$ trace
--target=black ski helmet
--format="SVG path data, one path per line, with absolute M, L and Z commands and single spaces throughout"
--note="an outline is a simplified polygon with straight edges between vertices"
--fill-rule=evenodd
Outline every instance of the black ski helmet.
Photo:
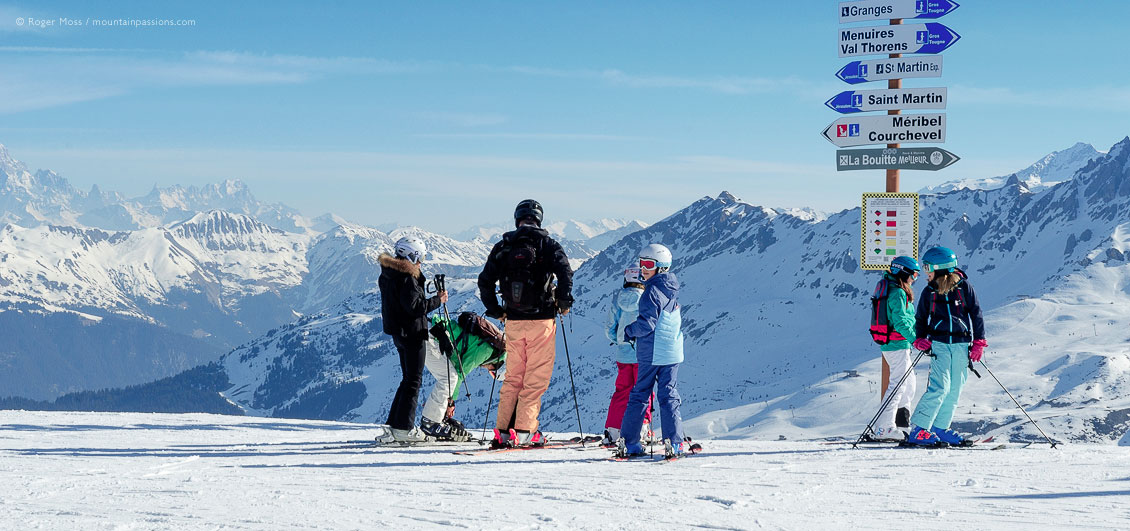
M 535 200 L 531 199 L 527 199 L 520 202 L 517 206 L 514 213 L 514 218 L 516 227 L 524 219 L 528 219 L 532 220 L 540 227 L 543 220 L 543 207 Z

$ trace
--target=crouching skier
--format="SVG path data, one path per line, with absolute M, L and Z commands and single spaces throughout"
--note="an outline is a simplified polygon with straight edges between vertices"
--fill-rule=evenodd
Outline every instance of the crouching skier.
M 378 439 L 382 442 L 422 442 L 428 439 L 415 425 L 415 417 L 425 360 L 428 337 L 427 314 L 449 300 L 446 291 L 429 298 L 425 295 L 425 279 L 420 269 L 426 254 L 426 244 L 416 237 L 403 237 L 395 245 L 395 257 L 384 252 L 377 258 L 382 270 L 378 282 L 381 298 L 381 307 L 384 332 L 392 337 L 394 345 L 399 355 L 402 372 L 402 380 L 394 396 L 387 420 L 389 433 Z
M 472 437 L 463 424 L 454 418 L 455 401 L 468 373 L 475 368 L 481 366 L 487 369 L 493 377 L 504 371 L 501 367 L 505 360 L 505 345 L 501 332 L 488 321 L 472 312 L 463 312 L 455 321 L 439 315 L 432 316 L 430 333 L 434 340 L 428 343 L 428 354 L 424 365 L 437 381 L 423 409 L 420 427 L 422 432 L 439 440 L 469 441 Z
M 601 442 L 602 446 L 613 447 L 620 437 L 622 422 L 630 393 L 637 380 L 638 372 L 638 364 L 635 345 L 624 337 L 624 330 L 637 319 L 639 311 L 639 302 L 644 289 L 640 274 L 640 270 L 636 265 L 625 270 L 623 287 L 612 294 L 612 299 L 605 332 L 607 337 L 616 350 L 615 360 L 617 372 L 613 394 L 611 398 L 605 425 L 604 437 Z M 651 425 L 651 397 L 650 394 L 641 432 L 641 438 L 652 439 Z
M 681 311 L 678 299 L 679 284 L 674 274 L 670 272 L 672 257 L 670 252 L 664 245 L 650 244 L 639 253 L 639 265 L 645 288 L 639 303 L 639 313 L 635 321 L 626 327 L 624 334 L 626 338 L 635 340 L 637 357 L 639 365 L 637 382 L 631 390 L 621 429 L 622 439 L 616 452 L 622 457 L 646 455 L 640 440 L 640 433 L 648 400 L 654 386 L 658 384 L 657 400 L 659 404 L 666 458 L 681 457 L 684 440 L 679 409 L 682 401 L 676 387 L 679 366 L 683 359 L 683 334 L 681 330 Z
M 913 426 L 906 443 L 923 446 L 960 445 L 968 444 L 965 438 L 949 428 L 963 386 L 967 378 L 967 368 L 980 359 L 987 344 L 981 310 L 974 290 L 963 271 L 959 269 L 956 254 L 946 247 L 932 247 L 922 257 L 923 268 L 929 273 L 929 283 L 923 290 L 919 300 L 915 323 L 915 348 L 923 351 L 932 350 L 933 358 L 931 362 L 928 386 L 910 420 Z

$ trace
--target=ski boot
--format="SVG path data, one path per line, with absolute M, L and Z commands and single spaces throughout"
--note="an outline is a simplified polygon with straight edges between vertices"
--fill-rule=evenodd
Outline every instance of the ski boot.
M 462 423 L 455 419 L 450 417 L 444 419 L 444 424 L 450 428 L 452 440 L 462 442 L 469 441 L 473 438 L 471 434 Z
M 490 449 L 499 449 L 508 448 L 514 446 L 516 441 L 516 437 L 512 437 L 514 430 L 508 430 L 504 431 L 496 428 L 494 431 L 494 437 L 490 442 Z
M 516 445 L 525 447 L 529 446 L 536 447 L 540 447 L 545 445 L 547 441 L 546 437 L 538 430 L 532 432 L 511 430 L 512 435 L 516 440 Z
M 908 435 L 907 439 L 904 444 L 911 446 L 938 447 L 943 447 L 948 445 L 942 441 L 933 433 L 928 430 L 915 426 Z
M 600 442 L 601 447 L 610 448 L 616 447 L 616 442 L 620 437 L 620 430 L 617 428 L 608 427 L 604 432 L 603 438 Z
M 420 426 L 420 430 L 426 435 L 433 437 L 438 441 L 449 441 L 454 440 L 451 426 L 432 421 L 422 416 Z
M 616 440 L 616 449 L 613 455 L 618 458 L 625 459 L 636 457 L 643 457 L 647 455 L 642 445 L 638 443 L 634 443 L 629 446 L 622 437 Z
M 683 444 L 681 441 L 673 444 L 670 439 L 663 439 L 664 449 L 664 459 L 678 459 L 684 455 Z
M 895 423 L 896 427 L 903 428 L 910 428 L 910 420 L 911 414 L 908 408 L 901 407 L 896 410 L 896 418 Z
M 941 441 L 951 446 L 972 446 L 973 442 L 953 430 L 934 427 L 930 431 Z
M 391 438 L 391 442 L 410 444 L 422 443 L 434 440 L 426 435 L 417 427 L 414 427 L 408 430 L 392 428 L 389 430 Z
M 642 424 L 640 437 L 641 443 L 649 446 L 657 443 L 658 441 L 653 431 L 649 422 L 646 422 Z

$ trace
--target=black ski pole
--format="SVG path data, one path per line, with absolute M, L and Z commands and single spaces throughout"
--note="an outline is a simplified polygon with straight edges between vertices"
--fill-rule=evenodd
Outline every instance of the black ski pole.
M 1008 395 L 1040 433 L 1048 442 L 1051 448 L 1056 448 L 1058 443 L 1049 438 L 1039 426 L 1025 410 L 1015 398 L 992 372 L 982 359 L 980 363 Z
M 490 410 L 493 404 L 493 394 L 497 380 L 496 376 L 492 378 L 492 385 L 490 393 L 488 396 L 488 408 L 484 420 L 484 424 L 482 432 L 482 439 L 486 440 L 486 432 L 489 421 Z M 501 320 L 503 337 L 505 338 L 506 319 Z M 495 375 L 497 375 L 497 367 L 496 369 Z
M 567 339 L 567 335 L 564 328 L 564 321 L 563 316 L 559 315 L 559 319 L 562 329 L 562 334 L 567 360 L 569 372 L 577 419 L 580 438 L 582 446 L 584 446 L 585 440 L 579 412 L 579 407 L 571 363 Z
M 857 447 L 860 442 L 862 442 L 869 432 L 873 432 L 873 425 L 882 413 L 890 404 L 897 391 L 911 374 L 919 361 L 929 351 L 919 351 L 918 355 L 894 388 L 891 388 L 878 411 L 867 425 L 855 443 L 851 444 L 853 448 Z

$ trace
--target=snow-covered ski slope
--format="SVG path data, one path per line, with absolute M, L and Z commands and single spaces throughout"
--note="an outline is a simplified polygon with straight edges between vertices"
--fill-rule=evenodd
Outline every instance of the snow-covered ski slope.
M 675 462 L 611 462 L 605 449 L 558 449 L 469 456 L 454 455 L 450 448 L 326 449 L 344 442 L 370 439 L 377 431 L 376 425 L 199 415 L 80 413 L 0 411 L 0 528 L 7 529 L 583 529 L 845 529 L 849 528 L 984 529 L 1127 529 L 1130 516 L 1130 448 L 1090 444 L 985 450 L 852 449 L 849 445 L 826 445 L 816 441 L 706 441 L 706 453 Z

